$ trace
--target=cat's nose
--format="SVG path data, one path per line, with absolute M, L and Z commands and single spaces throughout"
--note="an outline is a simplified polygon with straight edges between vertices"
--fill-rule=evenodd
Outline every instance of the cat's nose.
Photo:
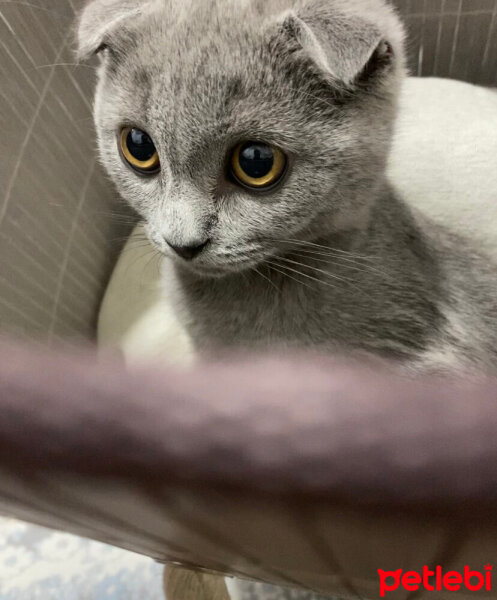
M 188 245 L 184 245 L 178 246 L 172 244 L 166 240 L 166 242 L 171 249 L 182 258 L 186 260 L 192 260 L 206 247 L 210 240 L 200 243 L 193 243 Z

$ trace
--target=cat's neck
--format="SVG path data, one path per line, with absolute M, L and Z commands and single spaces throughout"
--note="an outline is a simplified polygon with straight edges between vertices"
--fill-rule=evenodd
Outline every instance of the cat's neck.
M 428 333 L 425 326 L 437 319 L 437 266 L 419 225 L 404 204 L 386 191 L 372 208 L 368 225 L 364 229 L 317 237 L 311 241 L 287 243 L 283 251 L 252 270 L 216 279 L 203 278 L 182 269 L 177 273 L 188 324 L 193 337 L 199 346 L 269 346 L 280 343 L 284 345 L 367 348 L 370 341 L 375 350 L 399 354 L 422 345 Z

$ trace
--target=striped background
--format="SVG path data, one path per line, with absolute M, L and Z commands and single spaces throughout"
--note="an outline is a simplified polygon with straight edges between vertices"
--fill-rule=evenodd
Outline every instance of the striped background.
M 126 228 L 115 213 L 124 211 L 97 163 L 91 119 L 91 105 L 94 71 L 90 66 L 75 66 L 72 52 L 74 16 L 84 0 L 1 0 L 0 5 L 0 329 L 49 344 L 68 339 L 92 339 L 96 314 L 103 291 Z M 451 77 L 497 86 L 497 0 L 395 0 L 409 28 L 409 65 L 413 74 Z

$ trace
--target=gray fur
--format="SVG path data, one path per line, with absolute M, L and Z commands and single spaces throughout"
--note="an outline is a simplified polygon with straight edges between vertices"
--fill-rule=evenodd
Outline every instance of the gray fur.
M 85 56 L 104 46 L 94 112 L 102 161 L 124 197 L 142 215 L 150 241 L 162 252 L 171 255 L 179 308 L 198 349 L 208 351 L 237 347 L 303 346 L 338 351 L 367 351 L 399 360 L 410 366 L 434 369 L 467 365 L 491 368 L 497 363 L 496 297 L 493 264 L 466 241 L 436 227 L 406 206 L 391 188 L 385 176 L 399 87 L 404 75 L 403 30 L 393 10 L 382 0 L 125 0 L 95 0 L 83 11 L 79 31 L 80 55 Z M 276 144 L 290 156 L 290 170 L 282 186 L 263 195 L 245 191 L 226 177 L 226 158 L 238 141 L 256 139 Z M 140 178 L 122 164 L 116 148 L 117 131 L 125 123 L 146 129 L 156 144 L 163 165 L 160 177 Z M 183 246 L 208 238 L 212 241 L 191 264 L 172 255 L 164 240 Z M 393 56 L 374 53 L 376 48 L 386 49 L 383 40 L 393 49 Z

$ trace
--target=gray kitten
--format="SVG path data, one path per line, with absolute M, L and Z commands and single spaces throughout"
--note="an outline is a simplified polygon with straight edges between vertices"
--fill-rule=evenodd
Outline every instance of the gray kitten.
M 101 55 L 95 114 L 101 159 L 123 196 L 142 216 L 150 242 L 173 261 L 168 288 L 174 288 L 181 315 L 199 351 L 233 348 L 306 347 L 345 352 L 364 351 L 391 358 L 411 368 L 492 367 L 497 363 L 497 306 L 494 264 L 468 242 L 433 224 L 404 204 L 386 180 L 385 169 L 395 116 L 398 91 L 404 75 L 403 28 L 391 7 L 384 0 L 93 0 L 83 12 L 79 29 L 80 56 Z

